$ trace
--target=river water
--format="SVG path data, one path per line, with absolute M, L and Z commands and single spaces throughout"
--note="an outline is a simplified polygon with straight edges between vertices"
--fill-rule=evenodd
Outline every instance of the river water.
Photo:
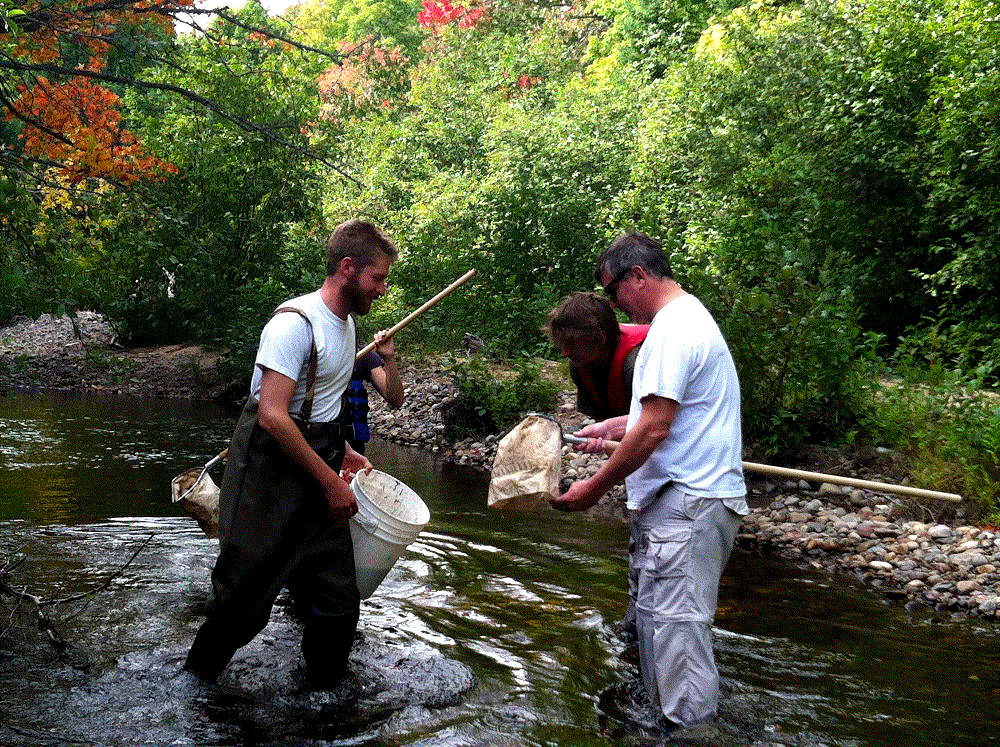
M 429 453 L 375 441 L 369 453 L 372 463 L 416 489 L 431 508 L 431 522 L 362 610 L 361 632 L 352 655 L 353 679 L 333 693 L 310 693 L 301 686 L 296 621 L 285 606 L 277 606 L 268 629 L 239 654 L 216 686 L 200 688 L 179 669 L 200 619 L 216 547 L 168 497 L 171 477 L 205 462 L 225 447 L 234 419 L 206 403 L 88 396 L 0 395 L 0 564 L 21 558 L 6 582 L 43 600 L 74 600 L 43 608 L 69 646 L 61 657 L 35 626 L 32 605 L 0 599 L 0 745 L 428 745 L 559 745 L 588 747 L 681 743 L 647 730 L 647 715 L 637 698 L 634 661 L 613 630 L 624 609 L 626 529 L 612 522 L 545 509 L 530 513 L 491 513 L 485 508 L 488 478 L 477 470 L 439 462 Z M 717 657 L 724 681 L 723 728 L 705 736 L 705 744 L 973 747 L 998 743 L 1000 638 L 994 628 L 935 615 L 910 615 L 846 578 L 835 578 L 774 558 L 736 551 L 723 579 L 716 631 Z M 696 733 L 682 743 L 700 744 Z

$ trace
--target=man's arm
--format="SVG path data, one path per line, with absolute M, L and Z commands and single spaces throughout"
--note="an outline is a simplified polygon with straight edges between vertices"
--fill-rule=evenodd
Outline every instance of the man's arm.
M 404 391 L 397 364 L 393 338 L 386 336 L 386 329 L 375 334 L 376 351 L 383 360 L 383 366 L 371 369 L 371 378 L 372 384 L 390 406 L 395 410 L 403 405 Z
M 259 423 L 264 430 L 269 433 L 288 456 L 311 475 L 322 485 L 333 516 L 350 517 L 357 512 L 356 500 L 348 484 L 313 450 L 289 415 L 289 407 L 295 392 L 296 382 L 289 377 L 262 366 L 259 412 Z
M 574 447 L 578 450 L 591 453 L 597 453 L 605 451 L 604 440 L 622 441 L 626 431 L 628 415 L 621 415 L 585 426 L 573 434 L 577 436 L 587 438 L 588 442 Z
M 553 508 L 566 511 L 584 510 L 592 506 L 615 485 L 624 481 L 626 477 L 643 465 L 669 433 L 678 405 L 677 401 L 653 395 L 649 395 L 642 400 L 642 412 L 635 426 L 624 434 L 620 444 L 595 475 L 587 479 L 575 482 L 566 493 L 551 501 Z

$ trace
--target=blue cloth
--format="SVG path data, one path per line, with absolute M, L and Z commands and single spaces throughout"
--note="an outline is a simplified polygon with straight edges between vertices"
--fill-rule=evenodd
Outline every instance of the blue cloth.
M 371 351 L 356 362 L 351 379 L 345 392 L 342 409 L 343 413 L 341 421 L 347 426 L 353 428 L 353 437 L 349 437 L 352 441 L 364 443 L 370 440 L 371 436 L 368 420 L 368 414 L 370 410 L 366 383 L 371 383 L 371 370 L 385 365 L 383 360 L 375 351 Z

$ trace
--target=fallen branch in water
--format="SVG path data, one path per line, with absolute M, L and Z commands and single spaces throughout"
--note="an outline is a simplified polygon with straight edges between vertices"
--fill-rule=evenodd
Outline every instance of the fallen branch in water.
M 6 560 L 0 570 L 0 597 L 10 597 L 17 601 L 9 617 L 12 621 L 21 603 L 29 603 L 33 609 L 38 628 L 62 658 L 69 645 L 56 628 L 83 613 L 97 595 L 104 590 L 129 567 L 142 550 L 146 548 L 156 534 L 150 534 L 125 563 L 107 578 L 99 587 L 86 592 L 57 600 L 45 600 L 22 589 L 15 588 L 10 582 L 13 572 L 27 557 L 18 551 Z M 84 601 L 80 608 L 55 623 L 44 610 L 80 601 Z M 0 632 L 0 638 L 5 638 L 14 626 L 13 621 Z

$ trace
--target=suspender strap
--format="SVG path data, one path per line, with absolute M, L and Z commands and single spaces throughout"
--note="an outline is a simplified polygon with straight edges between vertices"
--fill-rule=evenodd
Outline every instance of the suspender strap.
M 307 376 L 307 390 L 298 416 L 303 422 L 308 422 L 310 418 L 315 392 L 316 376 L 318 364 L 318 353 L 315 341 L 315 337 L 312 333 L 312 324 L 308 317 L 302 310 L 295 307 L 281 307 L 274 311 L 271 316 L 284 312 L 293 312 L 299 314 L 308 324 L 312 337 Z

